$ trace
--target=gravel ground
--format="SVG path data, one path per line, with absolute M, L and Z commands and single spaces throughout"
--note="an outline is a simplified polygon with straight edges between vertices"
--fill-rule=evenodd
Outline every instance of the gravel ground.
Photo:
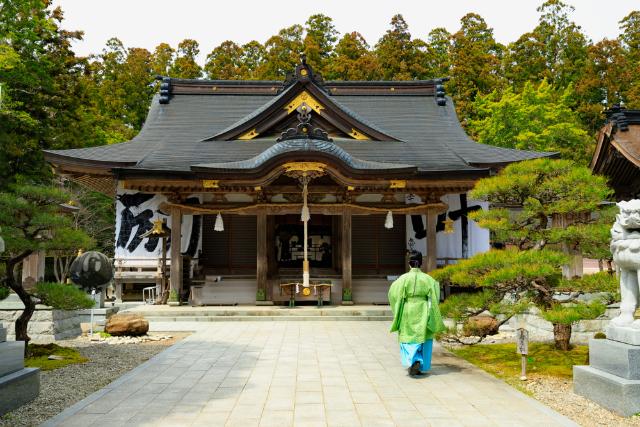
M 571 380 L 546 377 L 533 379 L 523 383 L 524 387 L 533 394 L 533 397 L 576 422 L 582 426 L 586 427 L 607 426 L 640 426 L 640 416 L 636 416 L 629 418 L 621 417 L 610 411 L 603 408 L 597 404 L 573 392 L 573 384 Z
M 132 344 L 108 345 L 104 343 L 92 343 L 80 340 L 67 340 L 56 342 L 60 345 L 78 348 L 81 354 L 89 359 L 88 363 L 70 365 L 54 370 L 40 373 L 41 388 L 39 396 L 32 402 L 0 418 L 0 426 L 15 427 L 37 426 L 51 417 L 103 387 L 189 334 L 171 332 L 172 339 Z

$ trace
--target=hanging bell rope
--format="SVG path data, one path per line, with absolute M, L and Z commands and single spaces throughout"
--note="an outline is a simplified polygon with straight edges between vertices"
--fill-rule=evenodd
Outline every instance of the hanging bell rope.
M 385 224 L 384 225 L 386 229 L 392 229 L 394 225 L 393 222 L 393 215 L 391 210 L 389 210 L 386 216 Z
M 304 225 L 304 241 L 303 245 L 304 249 L 303 268 L 303 285 L 306 289 L 310 284 L 310 271 L 308 257 L 308 222 L 310 219 L 310 213 L 307 202 L 308 196 L 308 186 L 309 178 L 306 174 L 302 177 L 303 189 L 303 205 L 301 215 L 301 219 Z
M 220 212 L 217 213 L 219 214 L 217 214 L 214 226 L 214 231 L 220 232 L 224 231 L 224 228 L 223 219 Z

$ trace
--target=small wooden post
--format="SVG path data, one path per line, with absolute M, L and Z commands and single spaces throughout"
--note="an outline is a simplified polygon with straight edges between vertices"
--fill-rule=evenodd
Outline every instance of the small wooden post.
M 342 303 L 348 305 L 353 304 L 352 287 L 352 223 L 352 214 L 350 208 L 346 207 L 343 209 L 342 220 L 341 246 L 342 266 L 342 287 L 343 299 Z
M 426 216 L 426 233 L 427 231 L 426 240 L 427 238 L 426 244 L 427 248 L 426 261 L 424 268 L 427 273 L 436 269 L 437 267 L 437 252 L 436 235 L 437 213 L 434 209 L 428 209 Z
M 267 288 L 268 257 L 267 254 L 268 250 L 267 245 L 267 218 L 266 211 L 262 211 L 257 214 L 257 234 L 256 238 L 257 246 L 257 254 L 256 277 L 257 286 L 256 295 L 256 301 L 264 302 L 268 299 Z
M 527 360 L 528 350 L 528 331 L 524 327 L 524 322 L 519 322 L 523 324 L 516 331 L 516 341 L 517 351 L 521 356 L 521 373 L 520 380 L 524 381 L 527 380 L 526 371 Z
M 182 290 L 182 266 L 181 241 L 182 213 L 179 208 L 171 208 L 171 242 L 170 255 L 171 259 L 170 272 L 170 294 L 177 294 L 177 301 L 172 301 L 170 295 L 169 300 L 170 303 L 179 303 Z

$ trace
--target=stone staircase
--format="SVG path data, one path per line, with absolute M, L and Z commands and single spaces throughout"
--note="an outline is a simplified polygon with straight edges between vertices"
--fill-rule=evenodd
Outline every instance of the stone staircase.
M 146 305 L 125 310 L 124 313 L 135 313 L 143 316 L 150 322 L 203 322 L 226 321 L 389 321 L 393 319 L 393 315 L 389 306 L 327 306 L 318 308 L 313 306 L 300 306 L 293 308 L 274 306 L 259 307 L 255 306 L 203 307 L 173 307 Z

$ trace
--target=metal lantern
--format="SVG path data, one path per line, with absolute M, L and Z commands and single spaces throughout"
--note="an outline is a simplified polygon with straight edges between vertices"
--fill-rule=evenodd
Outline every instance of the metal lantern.
M 90 251 L 78 256 L 73 262 L 70 268 L 70 276 L 72 281 L 83 288 L 89 290 L 103 288 L 114 278 L 114 271 L 111 262 L 106 255 L 96 251 Z

